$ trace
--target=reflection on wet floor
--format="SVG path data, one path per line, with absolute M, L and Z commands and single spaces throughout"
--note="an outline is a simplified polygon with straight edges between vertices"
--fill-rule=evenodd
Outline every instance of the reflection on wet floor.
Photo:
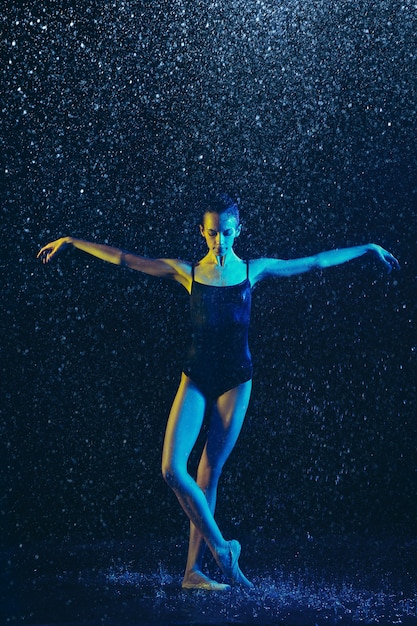
M 181 558 L 184 552 L 181 542 L 164 543 L 151 539 L 129 543 L 109 542 L 85 545 L 61 545 L 21 546 L 6 553 L 7 571 L 2 586 L 0 619 L 5 624 L 60 625 L 95 624 L 177 624 L 282 624 L 295 625 L 348 624 L 417 624 L 417 586 L 416 582 L 417 540 L 371 539 L 346 538 L 292 540 L 282 542 L 266 541 L 241 560 L 242 567 L 255 583 L 254 591 L 237 589 L 224 593 L 191 592 L 181 590 Z M 213 567 L 210 573 L 217 575 Z

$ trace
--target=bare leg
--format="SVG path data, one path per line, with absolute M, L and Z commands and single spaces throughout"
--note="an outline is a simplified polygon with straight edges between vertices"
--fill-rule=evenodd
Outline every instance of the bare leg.
M 219 397 L 214 408 L 206 443 L 199 464 L 197 476 L 197 483 L 205 494 L 210 510 L 213 515 L 215 510 L 218 483 L 224 464 L 234 447 L 241 430 L 248 405 L 251 391 L 251 380 L 229 391 Z M 203 558 L 206 546 L 205 540 L 197 527 L 191 521 L 190 526 L 190 536 L 188 558 L 184 577 L 184 581 L 195 579 L 196 572 L 201 572 Z
M 164 444 L 162 466 L 163 476 L 176 494 L 181 505 L 192 523 L 198 531 L 211 551 L 216 561 L 226 574 L 235 582 L 244 582 L 238 580 L 241 573 L 238 567 L 237 561 L 240 551 L 237 542 L 229 542 L 224 539 L 214 518 L 208 501 L 200 486 L 192 479 L 187 470 L 188 458 L 200 431 L 204 415 L 205 401 L 203 396 L 195 385 L 184 374 L 168 420 Z M 226 430 L 236 434 L 229 440 L 234 442 L 229 449 L 226 443 L 228 437 L 218 429 L 214 429 L 212 443 L 206 447 L 207 453 L 212 446 L 218 445 L 227 452 L 225 458 L 230 452 L 239 433 L 248 401 L 250 390 L 249 386 L 246 395 L 246 401 L 235 402 L 236 405 L 245 406 L 245 411 L 236 411 L 242 415 L 237 429 L 233 424 L 239 421 L 232 419 L 234 412 L 229 410 L 229 417 L 225 417 L 225 425 L 229 419 L 230 424 Z M 220 406 L 227 406 L 227 402 L 220 402 Z M 217 457 L 223 459 L 224 454 Z
M 196 387 L 187 377 L 183 375 L 168 421 L 164 443 L 162 463 L 162 472 L 165 479 L 177 496 L 182 507 L 191 521 L 199 527 L 211 550 L 216 553 L 226 549 L 226 544 L 208 506 L 206 498 L 201 489 L 188 473 L 187 468 L 188 459 L 200 431 L 204 415 L 205 399 Z

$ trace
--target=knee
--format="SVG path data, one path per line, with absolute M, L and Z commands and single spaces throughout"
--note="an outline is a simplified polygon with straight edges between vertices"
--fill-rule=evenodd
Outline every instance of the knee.
M 163 462 L 161 470 L 162 470 L 162 476 L 166 483 L 173 489 L 177 488 L 181 483 L 181 474 L 180 470 L 176 466 L 171 463 Z

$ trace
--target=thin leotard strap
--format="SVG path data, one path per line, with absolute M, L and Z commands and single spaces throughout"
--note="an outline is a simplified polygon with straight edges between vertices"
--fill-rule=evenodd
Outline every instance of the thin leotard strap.
M 249 260 L 246 260 L 246 270 L 247 268 L 246 277 L 248 281 L 249 279 Z

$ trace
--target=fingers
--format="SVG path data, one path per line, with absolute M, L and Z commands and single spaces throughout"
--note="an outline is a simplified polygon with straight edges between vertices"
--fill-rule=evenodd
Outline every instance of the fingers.
M 53 250 L 48 246 L 46 246 L 40 250 L 36 258 L 40 258 L 42 262 L 44 264 L 48 263 L 51 259 L 53 255 Z
M 400 265 L 398 261 L 393 255 L 389 254 L 384 258 L 384 262 L 387 268 L 389 273 L 393 270 L 393 269 L 398 270 L 400 269 Z
M 393 265 L 394 269 L 395 269 L 399 270 L 400 268 L 400 264 L 396 258 L 392 256 Z
M 51 245 L 49 242 L 48 244 L 42 247 L 39 251 L 37 255 L 37 259 L 38 258 L 44 254 L 46 252 L 51 249 Z
M 400 265 L 398 261 L 392 254 L 388 253 L 386 254 L 385 261 L 386 263 L 389 267 L 389 272 L 393 269 L 399 270 L 400 269 Z
M 377 254 L 389 273 L 394 269 L 399 271 L 400 265 L 397 259 L 389 252 L 380 246 L 376 247 Z

